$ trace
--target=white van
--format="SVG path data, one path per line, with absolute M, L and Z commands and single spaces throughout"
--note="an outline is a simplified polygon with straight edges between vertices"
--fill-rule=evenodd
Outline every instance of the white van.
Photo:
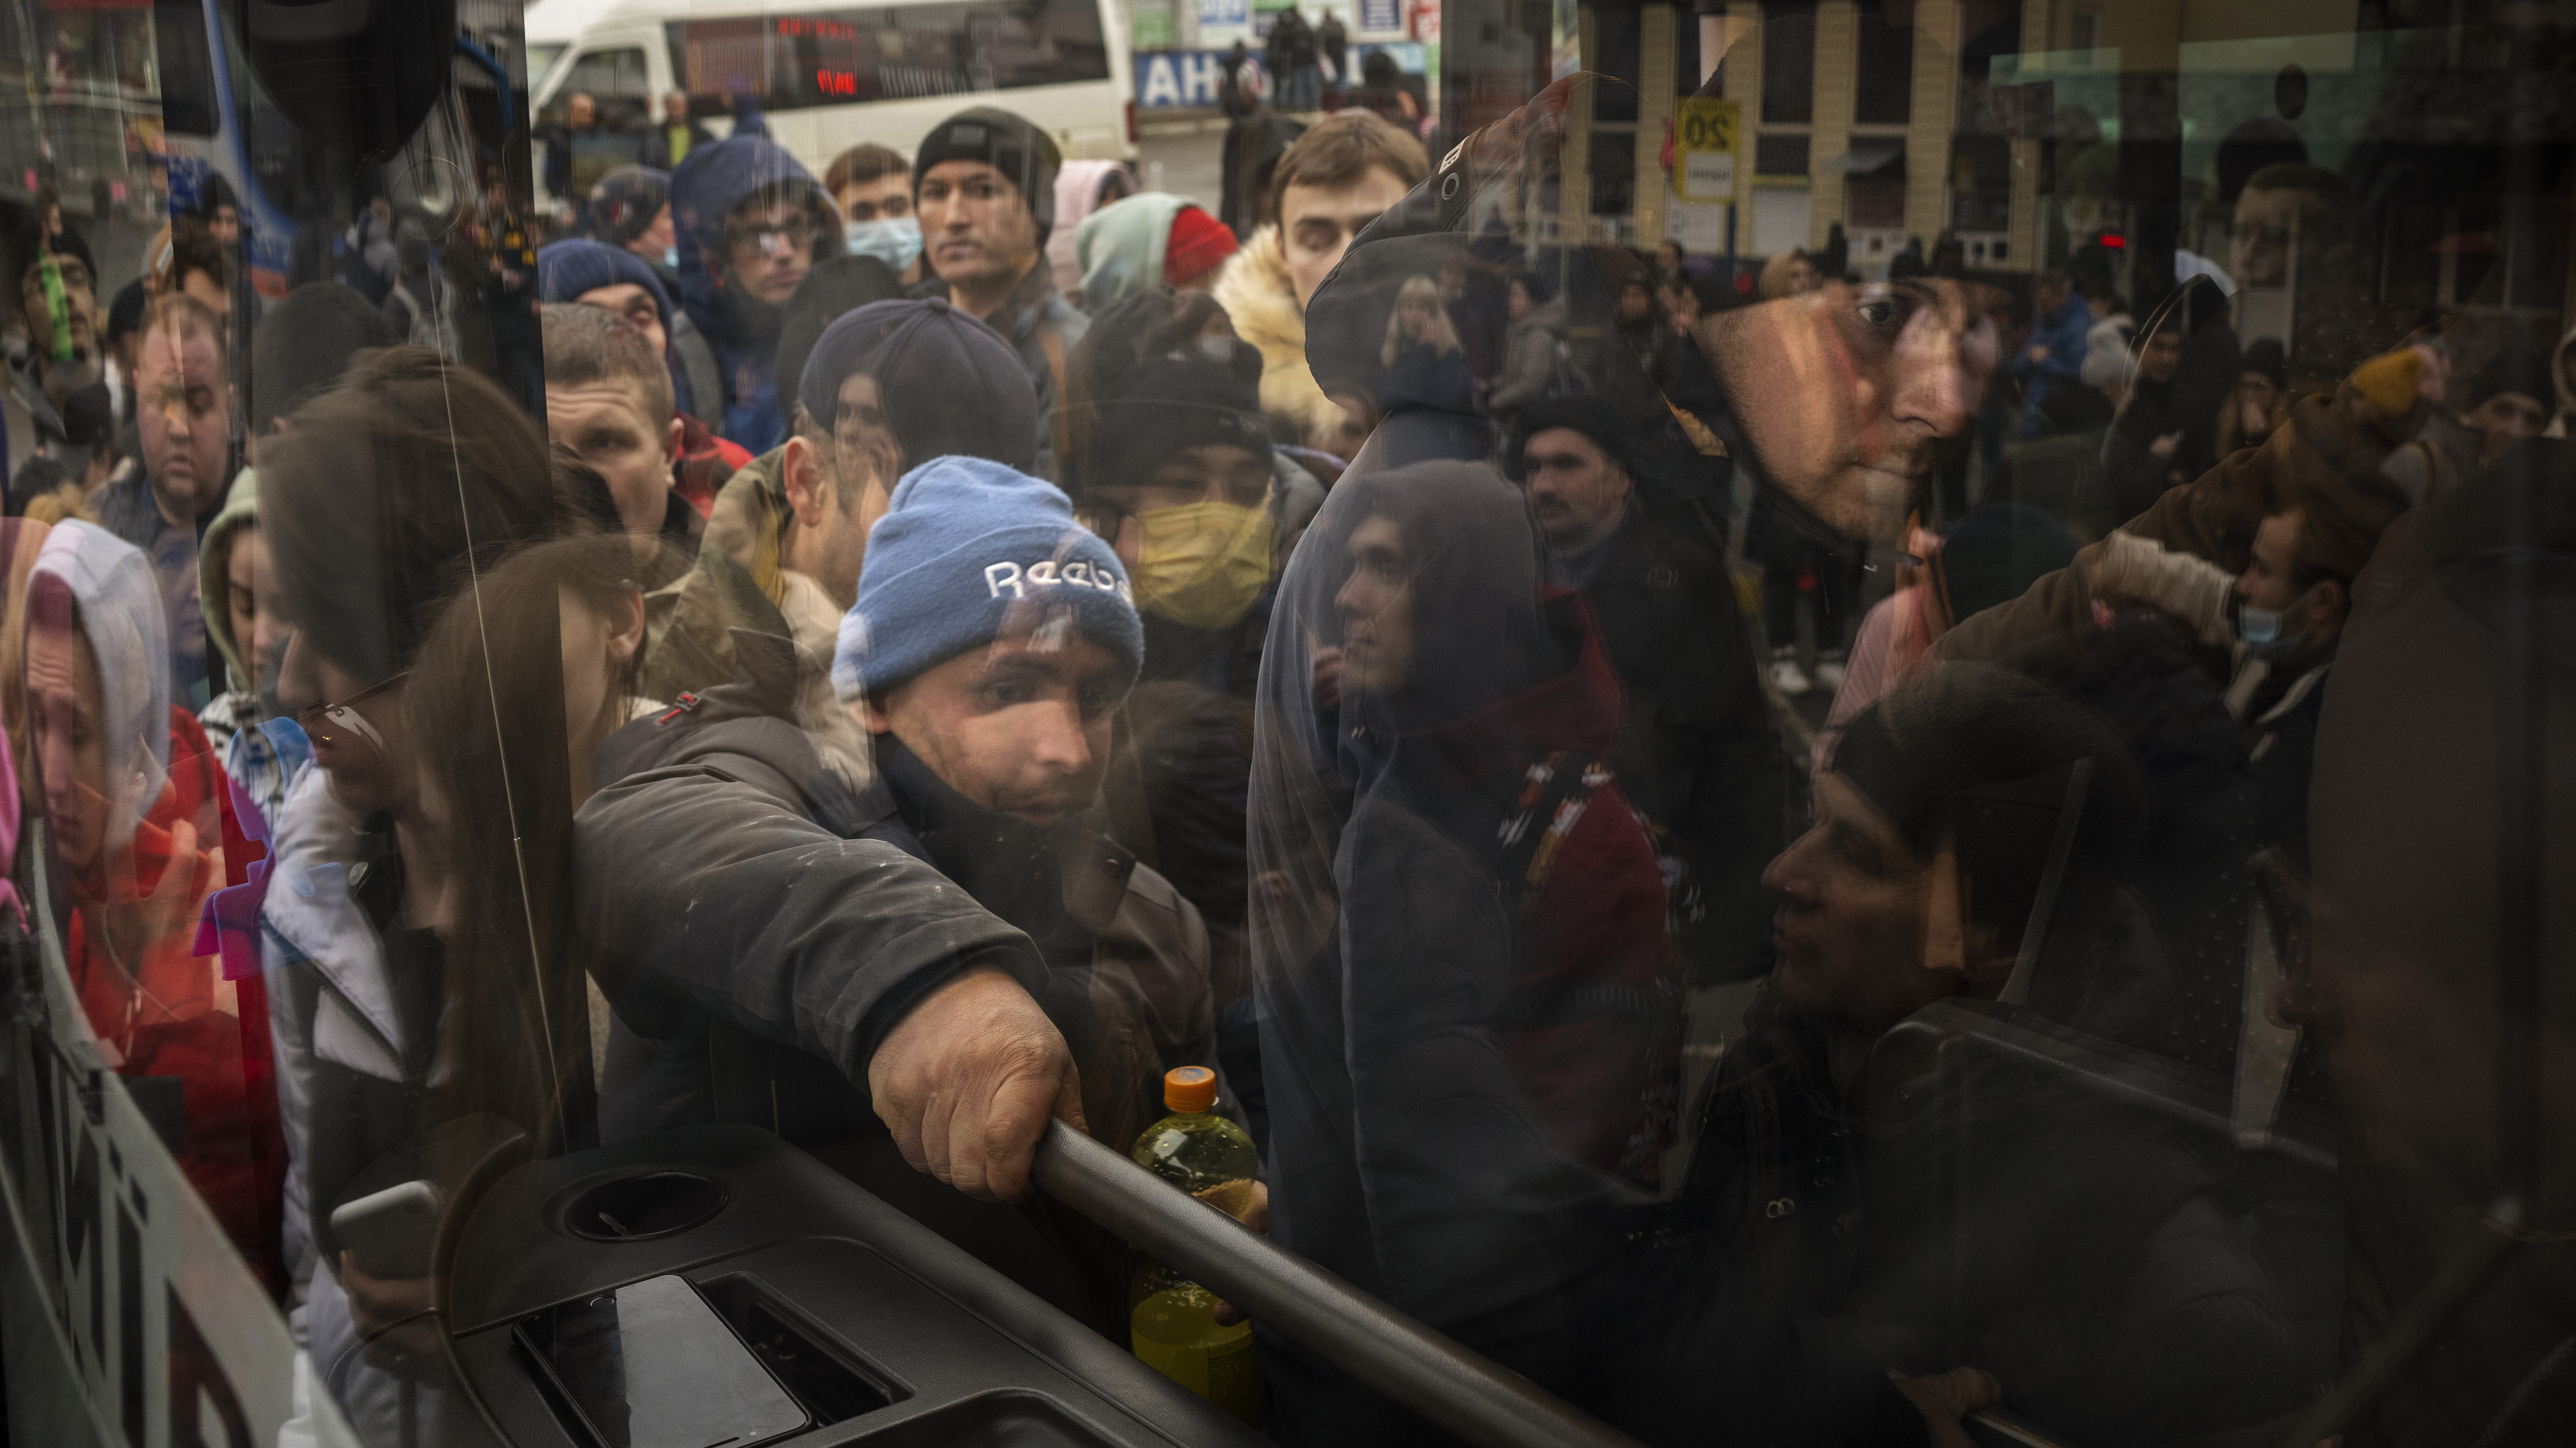
M 820 177 L 832 158 L 853 144 L 873 140 L 909 157 L 934 124 L 967 105 L 992 103 L 1021 115 L 1053 135 L 1067 158 L 1130 158 L 1136 154 L 1132 71 L 1126 27 L 1113 0 L 892 0 L 863 8 L 793 8 L 773 0 L 538 0 L 523 11 L 532 95 L 541 120 L 560 120 L 565 101 L 577 91 L 593 95 L 610 125 L 641 127 L 658 117 L 657 96 L 684 89 L 717 135 L 729 129 L 726 97 L 745 90 L 759 101 L 771 136 Z

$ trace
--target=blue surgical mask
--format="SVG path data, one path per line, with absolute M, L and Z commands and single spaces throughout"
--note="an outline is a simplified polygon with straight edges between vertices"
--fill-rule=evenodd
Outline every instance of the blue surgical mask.
M 854 221 L 847 224 L 847 244 L 850 254 L 874 257 L 898 273 L 904 272 L 922 252 L 924 243 L 917 219 L 906 216 L 868 221 Z
M 676 246 L 666 248 L 664 256 L 664 265 L 673 270 L 677 270 L 679 263 L 679 254 Z
M 2280 611 L 2249 606 L 2239 610 L 2239 635 L 2252 656 L 2270 662 L 2278 662 L 2294 655 L 2300 647 L 2301 639 L 2284 632 L 2284 614 Z

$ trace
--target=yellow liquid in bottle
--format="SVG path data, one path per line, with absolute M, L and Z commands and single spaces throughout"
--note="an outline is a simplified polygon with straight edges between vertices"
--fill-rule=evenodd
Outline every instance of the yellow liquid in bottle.
M 1131 1347 L 1139 1359 L 1187 1389 L 1249 1425 L 1260 1427 L 1264 1416 L 1264 1382 L 1249 1322 L 1220 1327 L 1213 1318 L 1217 1298 L 1195 1283 L 1183 1282 L 1148 1295 L 1131 1313 Z

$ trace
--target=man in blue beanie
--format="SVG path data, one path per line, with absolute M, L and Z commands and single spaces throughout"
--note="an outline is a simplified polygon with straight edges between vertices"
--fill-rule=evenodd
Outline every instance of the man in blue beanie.
M 908 474 L 872 537 L 857 602 L 845 619 L 832 677 L 875 742 L 875 762 L 894 817 L 870 832 L 908 847 L 1038 944 L 1051 970 L 1034 995 L 1065 1031 L 1082 1076 L 1084 1117 L 1100 1140 L 1127 1141 L 1157 1117 L 1161 1072 L 1183 1064 L 1216 1064 L 1207 932 L 1197 911 L 1164 878 L 1106 835 L 1097 806 L 1111 747 L 1111 719 L 1142 668 L 1144 637 L 1127 574 L 1110 546 L 1075 520 L 1068 497 L 1050 485 L 988 460 L 948 456 Z
M 700 393 L 722 396 L 713 353 L 686 313 L 674 309 L 666 286 L 656 269 L 628 250 L 591 240 L 569 239 L 549 244 L 538 252 L 539 301 L 546 304 L 577 302 L 600 306 L 625 318 L 641 332 L 670 370 L 678 413 L 700 417 Z
M 1143 642 L 1123 568 L 1051 486 L 989 460 L 945 457 L 899 484 L 872 543 L 832 672 L 873 739 L 874 766 L 838 757 L 839 737 L 798 711 L 802 671 L 786 639 L 739 634 L 736 679 L 618 731 L 597 753 L 600 788 L 579 816 L 582 916 L 600 947 L 617 1020 L 601 1133 L 612 1142 L 686 1121 L 753 1121 L 806 1149 L 1037 1293 L 1108 1331 L 1126 1317 L 1122 1254 L 1079 1247 L 1043 1216 L 989 1203 L 1024 1195 L 1036 1142 L 1051 1115 L 1121 1143 L 1152 1120 L 1162 1071 L 1212 1059 L 1204 926 L 1164 881 L 1099 835 L 1091 808 L 1107 758 L 1110 715 L 1137 673 Z M 922 1170 L 986 1203 L 933 1186 Z

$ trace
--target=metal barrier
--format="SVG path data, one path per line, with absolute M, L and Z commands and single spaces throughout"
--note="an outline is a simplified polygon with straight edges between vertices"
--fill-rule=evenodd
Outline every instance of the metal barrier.
M 1633 1445 L 1635 1441 L 1553 1395 L 1356 1289 L 1329 1272 L 1251 1232 L 1218 1210 L 1175 1189 L 1115 1151 L 1060 1122 L 1052 1122 L 1034 1168 L 1038 1184 L 1051 1195 L 1260 1319 L 1279 1333 L 1468 1441 L 1514 1448 L 1561 1448 L 1565 1445 Z

